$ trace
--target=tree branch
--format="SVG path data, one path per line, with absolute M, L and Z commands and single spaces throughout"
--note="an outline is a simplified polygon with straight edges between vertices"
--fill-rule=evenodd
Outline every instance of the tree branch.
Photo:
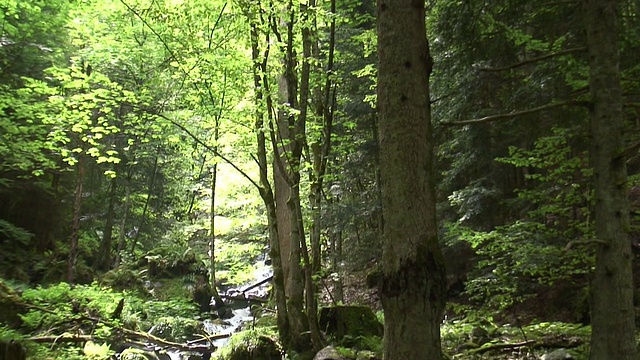
M 590 239 L 588 240 L 573 240 L 567 243 L 567 244 L 564 249 L 565 250 L 569 250 L 575 245 L 583 245 L 598 244 L 607 247 L 609 246 L 609 243 L 603 240 L 597 239 Z
M 573 48 L 560 51 L 532 58 L 516 63 L 501 67 L 496 67 L 492 68 L 486 67 L 479 68 L 480 71 L 495 72 L 504 71 L 513 69 L 527 65 L 532 63 L 541 61 L 549 59 L 554 57 L 566 55 L 571 53 L 584 51 L 588 48 L 584 47 L 580 47 L 576 48 Z
M 583 105 L 586 103 L 581 101 L 570 100 L 568 101 L 564 101 L 553 103 L 548 104 L 534 108 L 516 111 L 509 113 L 493 115 L 481 118 L 458 121 L 441 122 L 440 124 L 447 126 L 455 126 L 475 124 L 490 122 L 492 121 L 508 119 L 523 115 L 526 115 L 559 107 L 571 105 Z
M 621 153 L 614 157 L 614 160 L 628 159 L 635 153 L 637 153 L 640 148 L 640 140 L 631 145 L 624 149 Z
M 245 178 L 254 186 L 258 189 L 260 189 L 260 187 L 256 181 L 249 175 L 243 170 L 213 147 L 207 144 L 199 138 L 183 125 L 172 119 L 162 114 L 157 113 L 152 111 L 148 109 L 141 109 L 151 114 L 157 116 L 166 120 L 183 131 L 197 143 L 201 145 L 213 153 L 241 174 Z

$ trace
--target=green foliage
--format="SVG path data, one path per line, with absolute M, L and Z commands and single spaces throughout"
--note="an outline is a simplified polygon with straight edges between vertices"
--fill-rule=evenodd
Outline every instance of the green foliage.
M 504 310 L 535 296 L 541 287 L 550 286 L 559 281 L 584 281 L 585 276 L 591 271 L 593 259 L 586 248 L 579 248 L 568 251 L 563 248 L 571 241 L 591 237 L 590 209 L 593 195 L 588 183 L 592 173 L 581 140 L 579 127 L 563 128 L 554 126 L 549 135 L 538 138 L 531 149 L 510 146 L 508 157 L 501 157 L 496 161 L 513 166 L 524 173 L 525 185 L 516 190 L 517 198 L 506 201 L 502 205 L 524 213 L 511 222 L 481 232 L 459 224 L 466 219 L 486 212 L 482 202 L 492 190 L 472 184 L 463 190 L 455 191 L 449 198 L 451 204 L 463 214 L 458 224 L 448 224 L 444 242 L 450 245 L 460 240 L 468 242 L 480 258 L 466 285 L 466 292 L 472 299 L 484 304 L 490 308 Z
M 533 204 L 534 208 L 529 208 L 527 214 L 530 219 L 544 224 L 560 238 L 568 239 L 585 237 L 591 234 L 590 214 L 589 209 L 592 204 L 593 194 L 589 184 L 592 173 L 585 150 L 576 149 L 576 141 L 579 134 L 579 129 L 554 127 L 551 135 L 539 138 L 535 143 L 533 149 L 529 150 L 513 147 L 509 149 L 510 156 L 505 158 L 498 158 L 497 161 L 513 165 L 518 168 L 528 169 L 525 178 L 532 184 L 528 187 L 517 191 L 519 199 L 526 204 Z
M 533 356 L 539 356 L 559 346 L 572 348 L 568 351 L 577 359 L 588 359 L 588 345 L 591 332 L 590 327 L 578 324 L 555 322 L 534 322 L 529 325 L 520 327 L 507 324 L 502 326 L 498 326 L 485 321 L 477 321 L 466 319 L 450 322 L 445 322 L 441 328 L 443 352 L 455 359 L 480 359 L 489 357 L 493 359 L 512 358 L 524 359 Z M 529 347 L 524 347 L 515 350 L 518 354 L 511 352 L 501 353 L 499 349 L 495 349 L 488 352 L 483 351 L 497 344 L 526 342 L 530 341 L 533 345 Z M 483 334 L 483 344 L 477 344 L 477 334 Z
M 128 300 L 129 309 L 129 313 L 123 313 L 123 319 L 130 316 L 130 322 L 135 323 L 142 329 L 146 331 L 151 328 L 157 319 L 164 317 L 178 317 L 187 318 L 197 313 L 197 306 L 189 300 L 182 298 L 167 300 L 160 300 L 146 299 L 137 297 L 133 297 Z
M 17 227 L 13 225 L 7 221 L 0 219 L 0 238 L 6 238 L 4 239 L 14 240 L 18 242 L 22 245 L 28 245 L 33 235 L 24 229 Z
M 196 320 L 179 317 L 161 317 L 155 320 L 153 327 L 148 331 L 152 334 L 169 341 L 183 343 L 199 337 L 204 331 L 203 324 Z
M 21 296 L 24 301 L 42 308 L 56 309 L 52 312 L 44 312 L 37 309 L 32 309 L 22 316 L 24 329 L 30 332 L 43 331 L 54 331 L 64 329 L 67 320 L 72 319 L 80 320 L 82 316 L 108 319 L 115 309 L 123 295 L 104 288 L 100 288 L 97 284 L 87 285 L 80 285 L 72 287 L 66 283 L 60 283 L 49 287 L 40 287 L 25 290 Z
M 465 292 L 474 300 L 490 309 L 503 310 L 537 295 L 538 286 L 551 286 L 558 281 L 579 278 L 590 272 L 593 259 L 582 250 L 566 251 L 555 243 L 555 234 L 542 224 L 531 222 L 517 222 L 488 232 L 479 232 L 457 225 L 450 226 L 447 237 L 469 242 L 481 259 L 477 262 L 477 269 L 466 284 Z
M 220 243 L 218 247 L 219 255 L 217 255 L 217 263 L 220 270 L 217 274 L 231 284 L 244 284 L 251 280 L 255 279 L 254 274 L 256 267 L 255 263 L 260 257 L 264 255 L 265 247 L 263 243 L 259 242 L 225 241 Z
M 89 359 L 96 359 L 94 360 L 103 359 L 108 359 L 114 355 L 114 351 L 110 349 L 108 344 L 106 343 L 101 344 L 97 344 L 89 340 L 85 345 L 83 349 L 85 356 Z

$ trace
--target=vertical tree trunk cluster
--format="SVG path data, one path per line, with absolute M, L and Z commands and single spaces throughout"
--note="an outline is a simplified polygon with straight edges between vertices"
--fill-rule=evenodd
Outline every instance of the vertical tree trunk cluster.
M 629 227 L 628 187 L 625 157 L 621 155 L 625 147 L 624 138 L 624 115 L 622 109 L 622 94 L 620 82 L 617 8 L 619 4 L 617 0 L 583 0 L 590 69 L 590 89 L 592 98 L 591 119 L 591 157 L 594 170 L 595 211 L 595 234 L 597 239 L 607 245 L 599 245 L 596 254 L 596 268 L 592 284 L 591 305 L 592 338 L 590 360 L 627 360 L 637 359 L 637 350 L 635 342 L 635 311 L 633 305 L 632 251 L 628 235 Z
M 429 81 L 432 65 L 425 27 L 425 4 L 423 0 L 378 0 L 378 95 L 380 159 L 384 229 L 384 244 L 382 264 L 382 280 L 380 292 L 385 315 L 384 344 L 384 356 L 385 360 L 427 359 L 442 360 L 440 330 L 446 295 L 444 262 L 438 243 L 435 208 L 435 174 L 433 168 L 433 143 L 430 106 Z
M 274 271 L 274 290 L 278 312 L 278 326 L 281 338 L 286 347 L 296 350 L 305 350 L 310 346 L 319 349 L 323 341 L 317 323 L 317 306 L 315 284 L 312 276 L 320 267 L 320 230 L 321 189 L 330 142 L 333 111 L 327 108 L 333 103 L 329 98 L 334 96 L 329 89 L 332 83 L 327 77 L 324 82 L 316 81 L 314 76 L 322 77 L 317 61 L 320 56 L 315 17 L 317 10 L 315 1 L 297 4 L 290 0 L 283 4 L 281 9 L 264 10 L 259 3 L 246 4 L 249 9 L 245 14 L 251 23 L 251 37 L 257 107 L 255 128 L 258 142 L 257 157 L 260 168 L 260 194 L 267 208 L 271 254 Z M 310 177 L 313 189 L 310 195 L 312 206 L 312 222 L 309 248 L 304 224 L 300 185 L 303 153 L 315 159 Z M 277 76 L 279 105 L 275 105 L 270 92 L 270 79 L 273 75 L 267 68 L 271 35 L 278 41 L 281 58 L 281 70 Z M 320 142 L 309 147 L 306 125 L 310 118 L 324 124 Z M 268 177 L 267 150 L 265 133 L 269 136 L 274 155 L 273 167 L 273 188 Z M 299 25 L 302 39 L 302 61 L 298 60 L 295 44 Z M 334 35 L 331 35 L 329 62 L 333 62 L 333 51 Z M 335 33 L 335 25 L 331 25 L 331 34 Z M 266 50 L 261 55 L 261 46 Z M 309 106 L 314 106 L 313 111 L 309 110 Z

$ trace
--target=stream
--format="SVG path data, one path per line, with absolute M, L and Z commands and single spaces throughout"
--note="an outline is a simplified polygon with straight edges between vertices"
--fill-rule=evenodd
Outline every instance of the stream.
M 217 335 L 227 335 L 229 336 L 219 337 L 211 341 L 216 350 L 225 345 L 232 334 L 243 329 L 243 325 L 250 323 L 254 320 L 251 310 L 251 305 L 256 303 L 255 299 L 266 299 L 271 282 L 272 270 L 268 262 L 265 258 L 256 263 L 253 275 L 254 280 L 246 284 L 240 286 L 232 287 L 220 292 L 221 297 L 225 300 L 225 306 L 222 308 L 223 314 L 219 319 L 206 319 L 202 321 L 206 333 L 212 336 Z M 202 356 L 193 356 L 195 352 L 187 352 L 173 349 L 169 349 L 160 351 L 159 347 L 148 343 L 146 347 L 139 349 L 148 352 L 153 353 L 161 360 L 191 360 L 195 358 L 206 360 L 210 358 L 210 353 L 202 352 Z M 153 334 L 153 328 L 148 333 Z

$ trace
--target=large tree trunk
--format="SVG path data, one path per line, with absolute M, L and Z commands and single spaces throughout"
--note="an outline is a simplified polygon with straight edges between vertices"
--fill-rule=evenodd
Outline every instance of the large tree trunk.
M 617 15 L 617 0 L 585 0 L 584 5 L 590 69 L 590 87 L 593 104 L 591 112 L 591 157 L 594 170 L 595 210 L 595 238 L 605 243 L 598 247 L 596 255 L 596 268 L 592 284 L 591 303 L 592 338 L 590 360 L 627 360 L 637 359 L 637 350 L 635 342 L 635 315 L 633 303 L 632 253 L 628 236 L 629 226 L 629 214 L 627 192 L 626 158 L 621 155 L 624 148 L 624 119 L 620 81 Z
M 276 312 L 278 331 L 281 341 L 288 339 L 290 333 L 286 306 L 285 281 L 278 228 L 278 221 L 276 203 L 272 187 L 269 181 L 264 118 L 264 113 L 261 109 L 263 100 L 266 100 L 267 115 L 269 123 L 272 127 L 273 121 L 272 114 L 273 106 L 267 78 L 267 64 L 270 47 L 268 35 L 266 39 L 266 48 L 264 54 L 260 58 L 259 42 L 258 19 L 249 17 L 251 24 L 251 37 L 253 68 L 254 84 L 256 91 L 256 100 L 255 129 L 257 141 L 257 156 L 260 173 L 260 195 L 266 207 L 269 239 L 269 254 L 271 259 L 273 272 L 273 291 L 276 304 Z M 261 16 L 260 21 L 264 25 L 264 20 Z M 258 9 L 261 4 L 257 2 Z
M 380 119 L 380 163 L 384 228 L 384 242 L 380 293 L 385 315 L 384 347 L 386 360 L 427 359 L 442 360 L 440 330 L 446 294 L 444 263 L 438 244 L 435 208 L 436 203 L 433 164 L 433 144 L 430 113 L 429 80 L 432 64 L 425 32 L 425 2 L 418 0 L 378 0 L 378 108 Z
M 283 59 L 284 71 L 279 88 L 280 97 L 287 105 L 280 111 L 277 123 L 280 140 L 286 141 L 285 145 L 274 148 L 276 153 L 274 175 L 279 174 L 285 182 L 275 181 L 276 203 L 278 211 L 278 223 L 281 248 L 289 246 L 288 259 L 287 263 L 289 269 L 286 280 L 287 311 L 290 331 L 287 347 L 296 350 L 302 350 L 309 346 L 302 335 L 308 331 L 308 323 L 304 311 L 304 290 L 305 286 L 301 261 L 301 241 L 305 241 L 304 233 L 299 225 L 302 221 L 299 215 L 300 200 L 299 193 L 300 175 L 299 168 L 305 132 L 304 115 L 295 116 L 295 110 L 299 109 L 298 94 L 297 62 L 294 44 L 294 30 L 295 14 L 292 0 L 287 4 L 286 41 L 285 53 Z M 283 191 L 287 193 L 287 198 L 283 199 Z M 288 233 L 284 228 L 289 224 Z M 301 89 L 301 94 L 306 92 Z

